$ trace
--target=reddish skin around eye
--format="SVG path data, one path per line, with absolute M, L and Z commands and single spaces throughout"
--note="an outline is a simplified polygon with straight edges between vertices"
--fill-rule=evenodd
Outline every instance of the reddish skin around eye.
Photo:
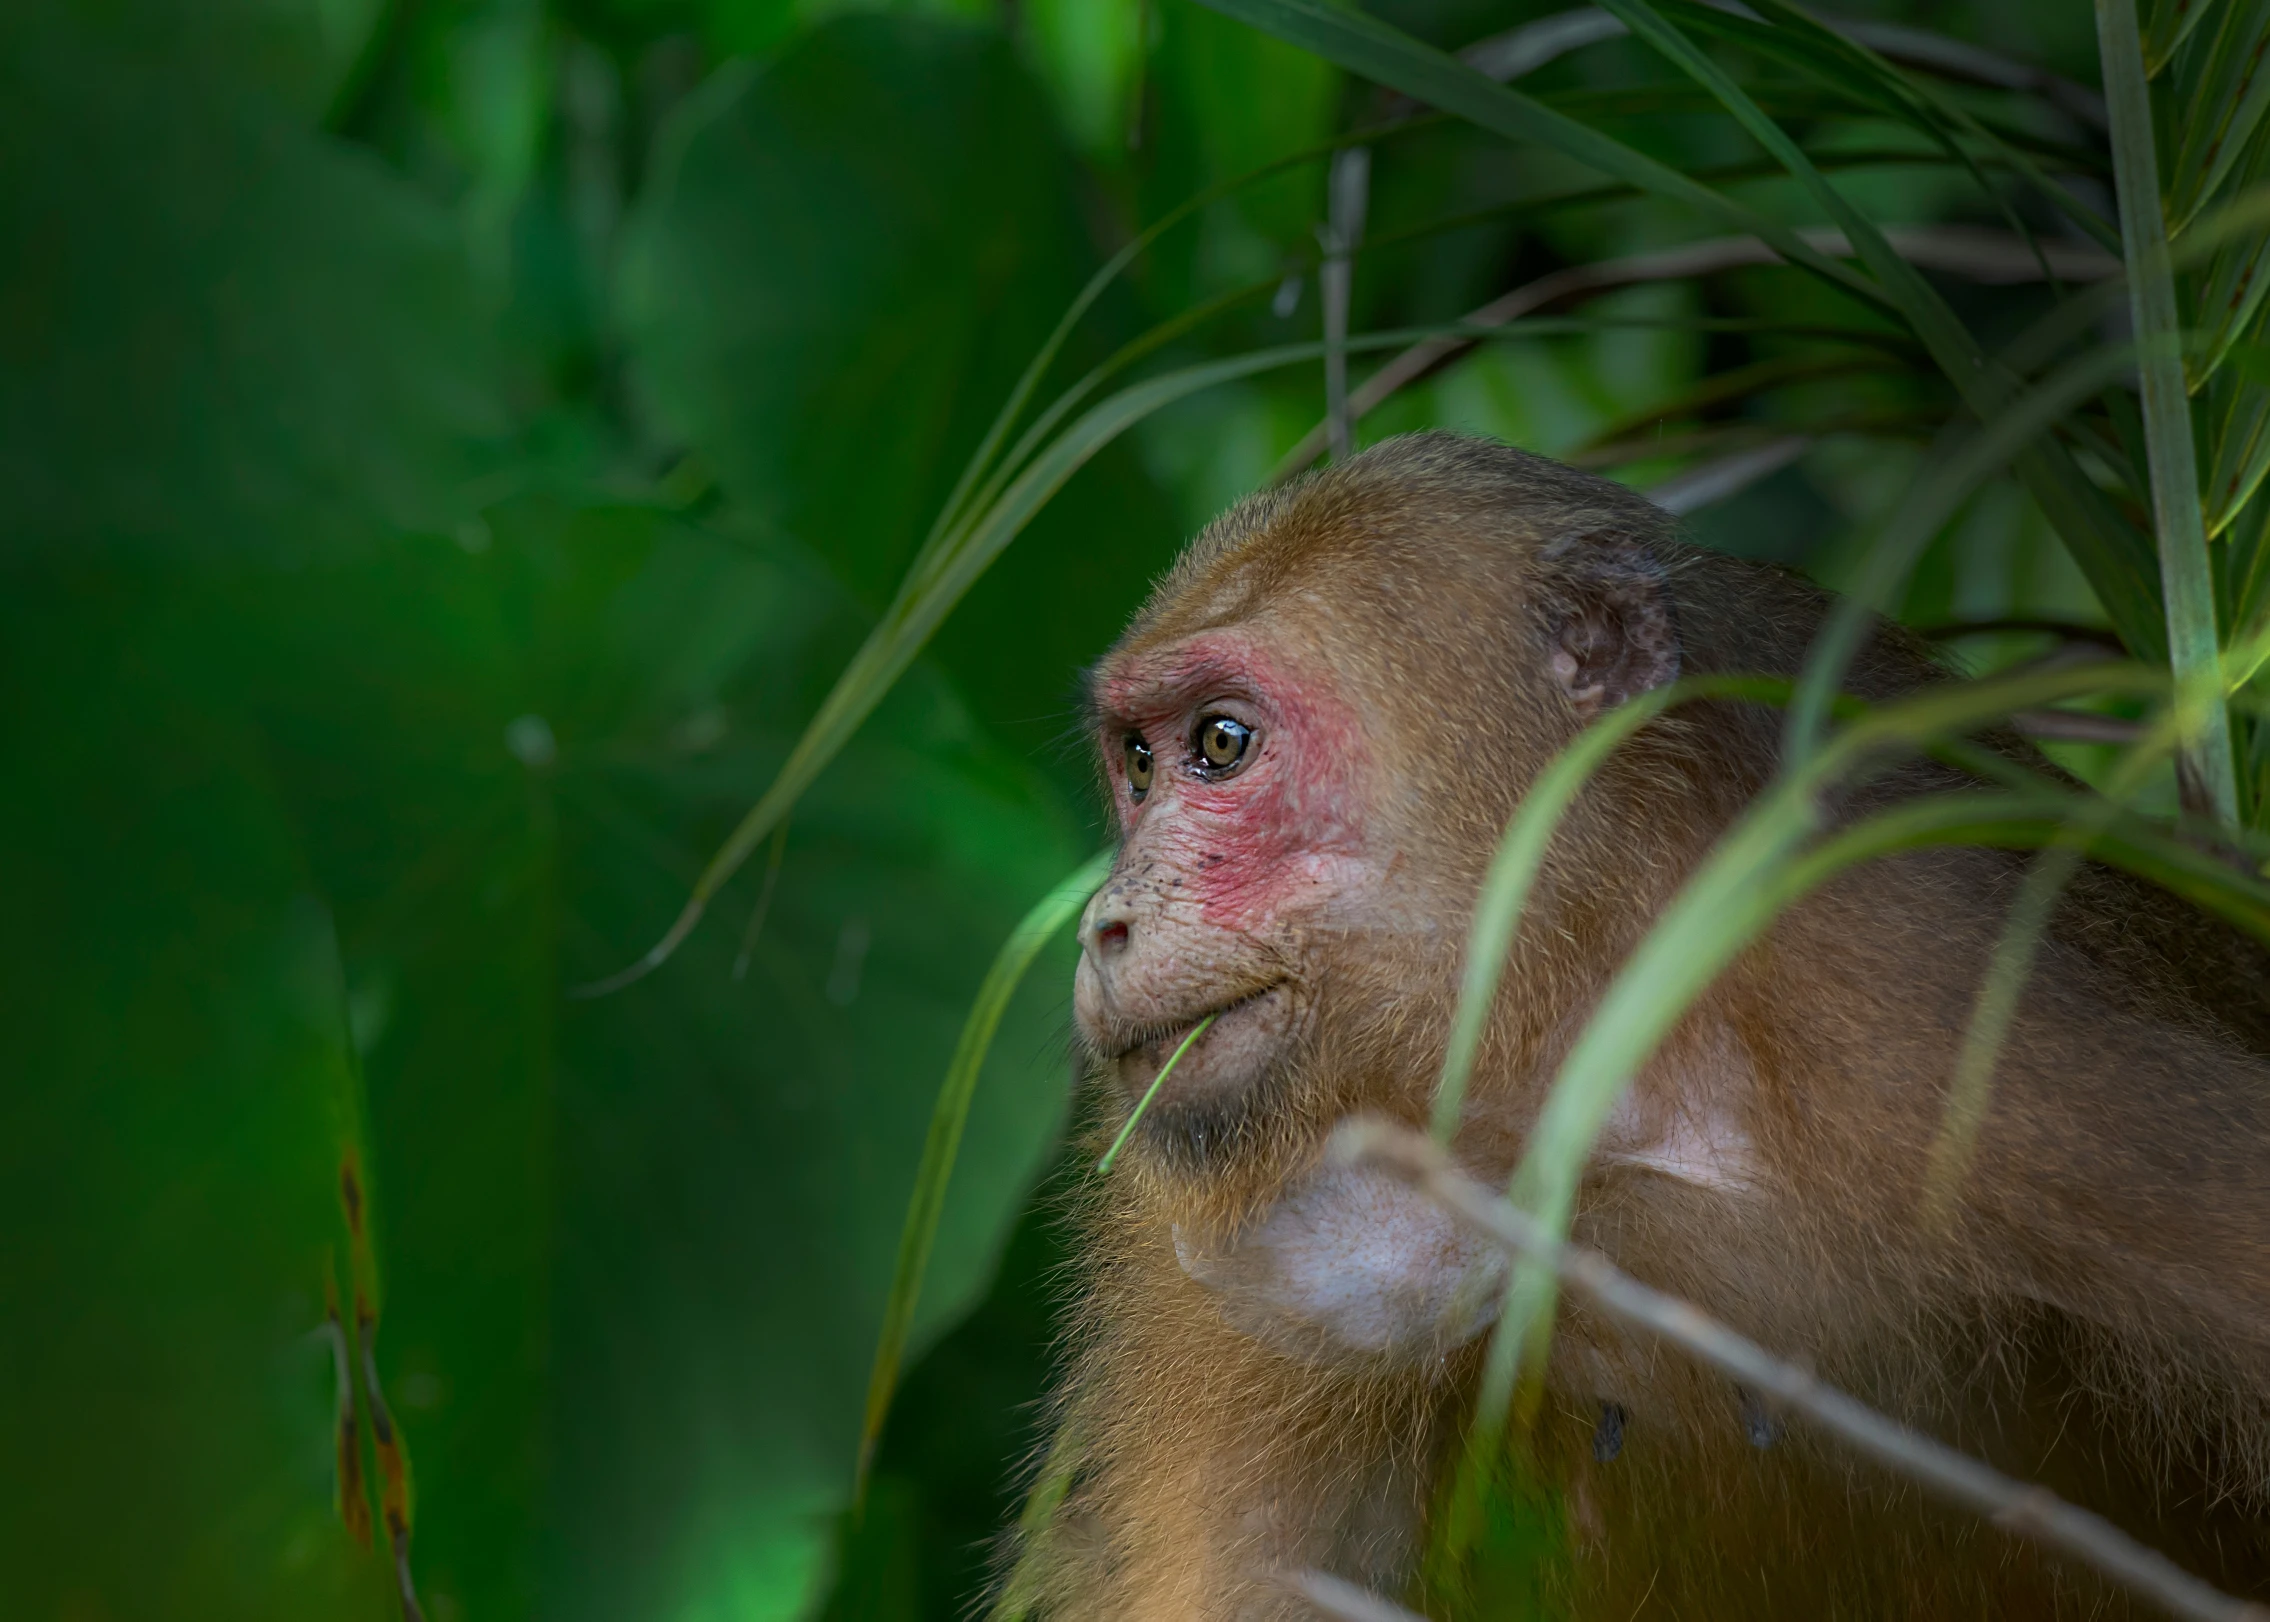
M 1110 767 L 1123 835 L 1168 871 L 1210 926 L 1246 932 L 1316 899 L 1341 859 L 1360 856 L 1364 817 L 1356 786 L 1369 780 L 1360 720 L 1327 676 L 1306 670 L 1249 631 L 1221 631 L 1135 657 L 1106 672 L 1095 693 L 1103 714 L 1101 748 Z M 1210 783 L 1193 768 L 1191 740 L 1198 719 L 1217 707 L 1255 729 L 1251 755 L 1234 776 Z M 1124 740 L 1130 731 L 1143 734 L 1157 762 L 1151 789 L 1136 802 L 1120 765 Z

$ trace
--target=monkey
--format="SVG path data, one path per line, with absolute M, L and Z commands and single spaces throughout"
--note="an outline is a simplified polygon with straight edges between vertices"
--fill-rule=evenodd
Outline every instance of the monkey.
M 1155 1090 L 1126 1151 L 1077 1214 L 1080 1287 L 1051 1414 L 1064 1497 L 1008 1550 L 1021 1614 L 1053 1618 L 1283 1619 L 1317 1614 L 1278 1579 L 1312 1567 L 1412 1603 L 1431 1510 L 1468 1419 L 1504 1260 L 1407 1188 L 1325 1157 L 1333 1127 L 1364 1112 L 1423 1124 L 1452 1020 L 1475 899 L 1496 844 L 1538 771 L 1595 717 L 1684 674 L 1799 672 L 1832 600 L 1801 577 L 1686 546 L 1669 516 L 1626 487 L 1495 442 L 1435 432 L 1397 438 L 1232 508 L 1189 545 L 1090 677 L 1090 732 L 1119 841 L 1115 866 L 1080 920 L 1073 1014 L 1102 1134 Z M 2055 911 L 2000 1057 L 1971 1168 L 1944 1220 L 1923 1220 L 1924 1170 L 1978 986 L 2027 863 L 2025 853 L 1958 845 L 1855 867 L 1789 909 L 1696 1002 L 1617 1105 L 1584 1175 L 1571 1236 L 1901 1419 L 2102 1513 L 2230 1591 L 2270 1596 L 2270 961 L 2252 941 L 2125 872 L 2084 863 Z M 1526 1440 L 1570 1551 L 1540 1614 L 1580 1617 L 2073 1617 L 2129 1614 L 2123 1593 L 1852 1458 L 1668 1352 L 1564 1305 Z M 1472 1174 L 1503 1185 L 1552 1077 L 1618 965 L 1780 763 L 1783 715 L 1769 704 L 1710 700 L 1673 706 L 1620 746 L 1575 800 L 1549 850 L 1491 1010 L 1453 1155 Z M 1848 691 L 1881 702 L 1948 678 L 1925 644 L 1881 621 L 1849 671 Z M 1835 823 L 1965 779 L 1921 756 L 1831 797 Z

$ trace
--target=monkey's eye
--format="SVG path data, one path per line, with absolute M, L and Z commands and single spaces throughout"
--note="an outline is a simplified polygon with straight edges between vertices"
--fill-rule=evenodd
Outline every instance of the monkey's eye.
M 1154 759 L 1152 750 L 1140 735 L 1131 734 L 1123 741 L 1123 767 L 1133 798 L 1141 799 L 1151 786 L 1154 773 Z
M 1228 716 L 1214 715 L 1201 719 L 1196 734 L 1196 749 L 1205 770 L 1212 776 L 1225 776 L 1235 771 L 1242 763 L 1250 747 L 1252 732 L 1248 726 Z

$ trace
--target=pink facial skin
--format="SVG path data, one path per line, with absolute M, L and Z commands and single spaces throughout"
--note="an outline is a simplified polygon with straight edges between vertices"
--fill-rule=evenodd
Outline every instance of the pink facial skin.
M 1310 858 L 1354 855 L 1361 847 L 1357 785 L 1364 781 L 1365 751 L 1357 718 L 1328 682 L 1297 675 L 1248 633 L 1215 631 L 1110 672 L 1096 687 L 1102 719 L 1097 742 L 1111 779 L 1123 838 L 1132 847 L 1150 825 L 1166 824 L 1145 854 L 1173 865 L 1210 926 L 1234 930 L 1256 928 L 1315 883 Z M 1193 749 L 1193 733 L 1204 716 L 1222 713 L 1254 729 L 1246 760 L 1233 775 L 1210 781 Z M 1151 744 L 1158 769 L 1149 792 L 1138 800 L 1121 767 L 1122 744 L 1134 732 Z
M 1299 1032 L 1303 1000 L 1296 976 L 1304 933 L 1329 923 L 1343 898 L 1380 893 L 1363 786 L 1372 780 L 1361 719 L 1327 674 L 1306 667 L 1252 627 L 1206 633 L 1112 666 L 1096 682 L 1097 742 L 1112 787 L 1123 839 L 1119 864 L 1083 920 L 1075 1005 L 1083 1034 L 1097 1054 L 1116 1063 L 1122 1086 L 1139 1096 L 1184 1034 L 1210 1012 L 1220 1016 L 1178 1065 L 1153 1108 L 1208 1102 L 1225 1107 L 1276 1063 Z M 1210 772 L 1194 742 L 1201 723 L 1220 714 L 1252 729 L 1244 756 L 1233 771 Z M 1139 735 L 1154 752 L 1152 784 L 1138 797 L 1124 768 L 1124 744 Z

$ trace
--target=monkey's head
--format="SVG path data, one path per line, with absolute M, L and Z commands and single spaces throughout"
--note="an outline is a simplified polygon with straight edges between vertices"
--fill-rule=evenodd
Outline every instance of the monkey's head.
M 1192 1173 L 1300 1147 L 1352 1106 L 1417 1107 L 1438 1063 L 1475 893 L 1505 823 L 1541 765 L 1597 713 L 1677 674 L 1681 658 L 1666 581 L 1669 518 L 1622 487 L 1501 445 L 1431 433 L 1391 441 L 1285 490 L 1254 497 L 1218 520 L 1189 548 L 1091 679 L 1092 737 L 1123 842 L 1114 872 L 1083 917 L 1075 1009 L 1084 1043 L 1132 1106 L 1198 1022 L 1214 1016 L 1153 1099 L 1141 1133 L 1155 1163 Z

